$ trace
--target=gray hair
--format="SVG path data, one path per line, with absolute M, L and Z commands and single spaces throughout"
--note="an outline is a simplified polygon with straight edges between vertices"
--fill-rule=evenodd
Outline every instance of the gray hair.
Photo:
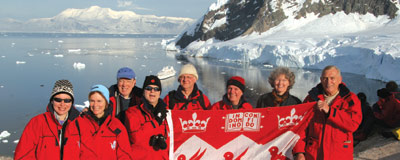
M 268 78 L 268 82 L 269 82 L 272 88 L 276 88 L 273 86 L 275 85 L 275 81 L 278 76 L 283 74 L 289 81 L 289 85 L 287 89 L 288 90 L 290 90 L 293 86 L 295 83 L 295 76 L 293 72 L 288 69 L 290 68 L 284 67 L 279 67 L 274 70 L 273 70 Z
M 338 73 L 339 76 L 341 76 L 341 72 L 339 68 L 333 65 L 329 65 L 325 67 L 322 72 L 321 76 L 321 78 L 323 73 L 324 75 L 325 71 L 332 69 L 335 69 Z

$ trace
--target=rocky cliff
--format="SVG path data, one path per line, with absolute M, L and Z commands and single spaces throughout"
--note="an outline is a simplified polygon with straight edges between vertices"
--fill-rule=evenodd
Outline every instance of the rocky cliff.
M 177 46 L 184 48 L 194 41 L 205 41 L 211 38 L 224 41 L 232 39 L 241 36 L 250 34 L 255 32 L 262 33 L 278 25 L 288 18 L 292 18 L 299 19 L 305 17 L 309 14 L 312 13 L 321 17 L 330 14 L 334 14 L 338 12 L 343 12 L 347 14 L 354 13 L 358 13 L 364 15 L 368 13 L 372 14 L 376 16 L 382 15 L 386 15 L 392 19 L 396 16 L 397 9 L 396 4 L 400 2 L 396 0 L 230 0 L 225 3 L 218 1 L 221 5 L 210 9 L 198 23 L 190 30 L 183 33 L 176 43 Z

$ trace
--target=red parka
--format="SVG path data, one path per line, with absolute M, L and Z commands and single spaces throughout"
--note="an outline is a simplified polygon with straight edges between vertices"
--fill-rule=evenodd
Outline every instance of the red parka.
M 168 159 L 169 141 L 169 131 L 167 122 L 165 118 L 166 116 L 166 105 L 160 98 L 156 107 L 152 107 L 146 100 L 143 100 L 144 103 L 130 108 L 126 111 L 126 118 L 125 125 L 128 132 L 132 150 L 132 154 L 134 159 L 152 160 L 157 160 Z M 156 136 L 160 135 L 165 137 L 166 149 L 157 149 L 150 145 L 150 140 L 152 136 Z
M 182 87 L 180 86 L 179 85 L 178 90 L 169 92 L 164 98 L 164 102 L 168 105 L 168 109 L 181 110 L 206 110 L 210 108 L 211 106 L 210 102 L 207 96 L 202 93 L 198 88 L 196 84 L 195 84 L 192 92 L 188 99 L 186 99 L 182 92 Z
M 64 147 L 65 139 L 63 138 L 60 148 L 60 136 L 63 137 L 65 132 L 65 128 L 70 125 L 72 120 L 79 116 L 79 112 L 72 106 L 68 114 L 68 119 L 62 126 L 55 117 L 54 112 L 53 106 L 50 102 L 47 108 L 47 112 L 36 116 L 32 118 L 26 126 L 22 134 L 19 142 L 15 150 L 14 159 L 18 160 L 23 159 L 47 159 L 52 160 L 61 159 L 62 155 L 62 150 Z
M 124 126 L 116 117 L 112 116 L 112 108 L 113 107 L 109 106 L 106 112 L 106 117 L 104 121 L 100 126 L 96 120 L 95 121 L 95 116 L 89 111 L 84 113 L 78 118 L 73 122 L 74 124 L 68 126 L 66 135 L 67 141 L 64 151 L 65 157 L 68 159 L 99 160 L 131 159 L 131 155 L 128 135 L 126 130 Z
M 306 132 L 300 135 L 300 139 L 292 151 L 295 153 L 304 152 L 307 160 L 315 159 L 322 160 L 349 160 L 353 159 L 353 133 L 358 127 L 362 120 L 361 105 L 357 96 L 353 93 L 342 83 L 339 86 L 339 93 L 335 99 L 332 102 L 330 106 L 330 111 L 326 114 L 318 110 L 314 109 L 314 116 L 311 120 L 307 129 Z M 305 98 L 304 102 L 309 102 L 321 100 L 324 100 L 323 92 L 323 88 L 321 84 L 319 84 L 309 92 L 309 95 Z
M 212 105 L 210 110 L 230 110 L 234 109 L 232 105 L 227 98 L 227 97 L 228 96 L 224 95 L 222 100 L 218 102 L 217 102 Z M 238 109 L 253 109 L 252 105 L 244 100 L 242 96 L 239 102 L 239 106 Z
M 389 97 L 385 98 L 379 98 L 378 102 L 376 102 L 376 106 L 377 104 L 381 112 L 374 112 L 374 116 L 378 119 L 379 119 L 386 123 L 388 126 L 393 127 L 398 127 L 398 126 L 400 123 L 400 92 L 393 92 Z

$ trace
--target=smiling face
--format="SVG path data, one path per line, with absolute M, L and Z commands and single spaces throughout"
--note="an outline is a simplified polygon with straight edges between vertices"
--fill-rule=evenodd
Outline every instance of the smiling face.
M 96 91 L 97 92 L 94 92 L 90 93 L 89 97 L 90 109 L 94 114 L 97 118 L 101 118 L 104 114 L 105 110 L 107 106 L 107 104 L 106 100 L 101 94 Z
M 119 92 L 120 92 L 123 97 L 128 98 L 129 96 L 129 95 L 134 87 L 136 83 L 136 80 L 135 79 L 131 79 L 121 78 L 119 79 L 118 80 L 118 84 L 117 82 Z
M 179 79 L 180 84 L 184 90 L 189 90 L 187 91 L 193 90 L 194 86 L 194 84 L 195 84 L 197 80 L 196 77 L 190 74 L 183 74 L 179 77 L 178 81 Z
M 54 96 L 52 101 L 53 105 L 53 107 L 56 113 L 60 116 L 66 116 L 72 105 L 72 100 L 71 96 L 69 94 L 61 93 Z M 60 99 L 61 99 L 60 103 L 59 101 L 58 103 L 55 99 L 59 100 Z M 65 102 L 69 100 L 71 100 L 69 103 L 67 103 Z
M 243 94 L 243 93 L 240 88 L 234 85 L 229 85 L 227 88 L 227 97 L 232 104 L 234 105 L 238 105 L 239 102 L 241 97 Z
M 277 77 L 274 82 L 274 88 L 276 91 L 278 95 L 283 95 L 288 89 L 290 83 L 288 78 L 284 75 L 286 74 L 281 74 L 278 76 Z
M 330 69 L 325 70 L 322 74 L 320 78 L 322 86 L 323 86 L 325 93 L 329 96 L 336 94 L 339 90 L 339 86 L 342 82 L 342 76 L 341 76 L 339 71 L 338 70 L 334 68 L 330 68 Z
M 160 90 L 157 91 L 153 88 L 158 88 L 158 86 L 154 85 L 149 85 L 144 88 L 144 97 L 151 105 L 156 106 L 160 97 L 160 92 L 161 94 Z

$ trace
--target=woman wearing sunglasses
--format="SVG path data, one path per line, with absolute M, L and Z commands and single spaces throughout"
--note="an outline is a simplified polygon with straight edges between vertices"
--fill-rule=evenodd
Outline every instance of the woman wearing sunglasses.
M 72 120 L 79 116 L 79 112 L 73 107 L 74 97 L 72 84 L 67 80 L 60 80 L 56 81 L 52 91 L 46 113 L 34 116 L 26 126 L 22 134 L 14 154 L 14 159 L 60 159 L 63 155 L 63 151 L 66 140 L 65 141 L 64 135 L 67 125 L 70 125 Z
M 88 97 L 90 105 L 89 110 L 85 112 L 78 118 L 67 129 L 66 137 L 68 140 L 65 146 L 65 154 L 64 159 L 102 159 L 106 160 L 123 159 L 131 159 L 131 150 L 128 137 L 127 132 L 123 124 L 116 118 L 112 115 L 113 105 L 115 101 L 113 98 L 109 99 L 109 91 L 104 85 L 94 85 L 91 89 Z
M 161 91 L 162 90 L 161 85 L 159 78 L 153 75 L 151 75 L 146 77 L 143 86 L 144 91 L 142 99 L 142 104 L 129 108 L 126 112 L 126 116 L 125 125 L 127 129 L 131 145 L 132 150 L 132 154 L 138 159 L 158 159 L 156 160 L 168 159 L 168 140 L 169 142 L 166 118 L 167 109 L 166 111 L 166 105 L 160 97 Z

